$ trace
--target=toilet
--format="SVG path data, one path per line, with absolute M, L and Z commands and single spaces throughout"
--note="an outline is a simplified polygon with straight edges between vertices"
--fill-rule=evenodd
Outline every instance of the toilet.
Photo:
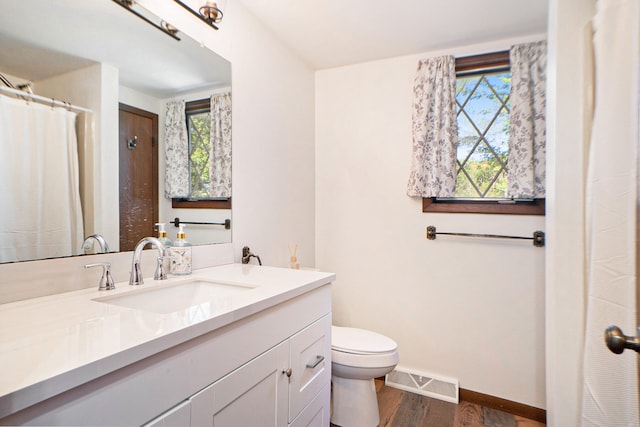
M 398 362 L 397 344 L 391 339 L 383 335 L 368 330 L 346 327 L 332 326 L 332 381 L 331 404 L 331 423 L 343 427 L 376 427 L 379 423 L 379 414 L 374 379 L 383 376 L 392 371 Z

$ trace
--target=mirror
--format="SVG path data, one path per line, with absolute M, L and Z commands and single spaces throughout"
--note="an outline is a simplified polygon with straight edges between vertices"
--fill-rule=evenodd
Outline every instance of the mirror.
M 149 183 L 149 187 L 157 186 L 153 199 L 157 200 L 154 217 L 145 218 L 146 223 L 157 219 L 167 224 L 168 238 L 174 239 L 178 228 L 172 223 L 176 217 L 186 224 L 187 238 L 192 244 L 231 243 L 231 229 L 223 225 L 231 219 L 231 208 L 215 209 L 195 209 L 173 208 L 171 200 L 164 197 L 165 179 L 164 124 L 168 102 L 180 100 L 185 102 L 211 98 L 213 93 L 231 92 L 231 63 L 179 31 L 177 41 L 137 17 L 113 1 L 41 0 L 5 0 L 0 18 L 0 73 L 15 87 L 28 81 L 34 94 L 91 111 L 86 139 L 78 126 L 77 171 L 81 204 L 81 226 L 70 220 L 70 228 L 76 230 L 82 240 L 91 235 L 102 235 L 112 252 L 120 250 L 120 231 L 127 219 L 137 217 L 136 207 L 122 212 L 119 184 L 124 181 L 121 175 L 119 153 L 124 144 L 135 148 L 138 134 L 123 137 L 121 112 L 123 107 L 155 114 L 157 118 L 157 182 Z M 0 262 L 22 261 L 63 256 L 72 256 L 99 251 L 98 239 L 90 239 L 81 249 L 67 249 L 68 253 L 41 253 L 37 251 L 15 256 L 2 236 L 15 233 L 19 227 L 7 225 L 17 217 L 26 216 L 24 211 L 0 210 Z M 5 206 L 12 206 L 11 199 L 34 191 L 21 189 L 21 181 L 14 179 L 2 186 Z M 22 147 L 20 138 L 8 138 L 0 133 L 0 145 L 5 153 L 7 147 Z M 9 162 L 22 165 L 20 169 L 36 166 L 36 162 L 10 157 Z M 0 100 L 11 98 L 13 102 L 38 103 L 0 92 Z M 161 23 L 160 19 L 134 4 L 136 10 L 154 22 Z M 58 192 L 54 192 L 55 207 L 65 199 Z M 59 172 L 44 172 L 45 177 L 55 176 Z

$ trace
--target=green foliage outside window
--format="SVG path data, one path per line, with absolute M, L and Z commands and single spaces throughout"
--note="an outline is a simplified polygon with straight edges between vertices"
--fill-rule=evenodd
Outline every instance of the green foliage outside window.
M 210 174 L 210 154 L 211 150 L 210 133 L 211 120 L 209 112 L 187 114 L 188 121 L 189 153 L 190 187 L 191 185 L 190 198 L 197 199 L 206 199 L 211 197 Z

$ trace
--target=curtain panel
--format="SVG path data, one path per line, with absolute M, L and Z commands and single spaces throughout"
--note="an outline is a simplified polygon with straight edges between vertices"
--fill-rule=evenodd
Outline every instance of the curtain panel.
M 456 85 L 455 58 L 451 56 L 443 56 L 420 61 L 414 83 L 414 95 L 412 119 L 412 157 L 411 170 L 407 188 L 408 196 L 425 197 L 450 197 L 454 195 L 456 179 L 457 129 L 456 102 Z
M 232 126 L 231 96 L 230 92 L 211 95 L 210 104 L 211 122 L 210 133 L 211 148 L 210 163 L 210 175 L 211 197 L 231 197 L 231 163 L 232 157 L 231 152 Z
M 165 162 L 166 166 L 165 181 L 165 197 L 169 199 L 174 198 L 188 197 L 190 192 L 189 177 L 189 153 L 185 109 L 185 103 L 183 99 L 178 101 L 169 101 L 166 106 L 166 112 L 164 132 L 165 132 Z
M 78 144 L 75 126 L 76 113 L 60 108 L 29 102 L 0 95 L 0 140 L 3 144 L 0 160 L 0 192 L 5 199 L 0 206 L 0 262 L 9 262 L 59 257 L 82 254 L 83 222 L 79 185 Z
M 507 191 L 510 197 L 519 198 L 545 198 L 546 152 L 546 76 L 547 54 L 546 41 L 514 45 L 510 50 L 510 58 L 512 78 L 510 101 L 509 151 L 507 164 L 508 182 Z

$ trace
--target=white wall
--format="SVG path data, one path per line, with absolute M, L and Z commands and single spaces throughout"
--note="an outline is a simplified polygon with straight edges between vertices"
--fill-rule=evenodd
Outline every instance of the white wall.
M 389 336 L 399 343 L 400 366 L 412 370 L 459 379 L 460 387 L 542 408 L 545 404 L 544 329 L 544 249 L 533 247 L 530 242 L 481 240 L 439 237 L 434 241 L 426 241 L 425 233 L 427 225 L 434 225 L 441 231 L 521 235 L 530 236 L 534 230 L 544 230 L 544 217 L 465 214 L 426 214 L 421 212 L 421 199 L 406 197 L 406 190 L 411 158 L 411 115 L 413 82 L 419 58 L 444 54 L 465 55 L 507 49 L 514 40 L 409 56 L 320 71 L 316 75 L 316 214 L 317 268 L 338 273 L 334 288 L 334 324 L 367 328 Z M 543 40 L 543 34 L 525 40 Z

